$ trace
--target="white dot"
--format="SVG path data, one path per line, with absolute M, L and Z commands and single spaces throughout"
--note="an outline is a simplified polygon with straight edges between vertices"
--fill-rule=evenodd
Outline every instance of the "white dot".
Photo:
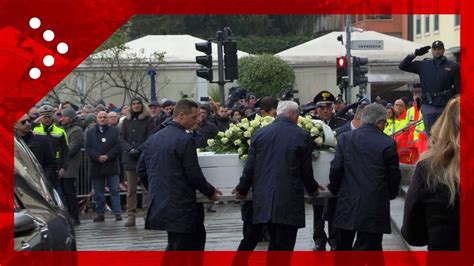
M 43 64 L 48 67 L 52 66 L 53 65 L 54 65 L 55 60 L 53 56 L 49 55 L 48 55 L 44 57 L 43 60 Z
M 38 17 L 34 17 L 30 19 L 29 24 L 32 29 L 37 29 L 41 26 L 41 22 L 40 19 L 36 18 Z
M 30 68 L 29 75 L 32 79 L 38 79 L 41 75 L 41 71 L 37 68 L 32 68 L 31 70 Z
M 68 45 L 66 43 L 62 42 L 57 45 L 57 50 L 60 54 L 64 54 L 68 52 Z
M 48 41 L 48 42 L 53 40 L 55 36 L 54 32 L 50 30 L 46 30 L 43 34 L 43 38 L 47 41 Z

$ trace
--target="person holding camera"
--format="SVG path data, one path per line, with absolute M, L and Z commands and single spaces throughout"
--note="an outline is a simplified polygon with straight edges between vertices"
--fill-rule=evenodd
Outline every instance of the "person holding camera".
M 127 213 L 128 219 L 124 226 L 127 227 L 136 226 L 137 202 L 137 188 L 139 183 L 139 179 L 136 170 L 137 164 L 141 153 L 144 149 L 145 142 L 152 134 L 156 132 L 156 125 L 154 120 L 149 114 L 147 106 L 143 104 L 143 99 L 136 97 L 131 100 L 130 107 L 127 112 L 126 118 L 124 119 L 120 133 L 119 141 L 123 152 L 123 164 L 128 185 L 127 194 Z M 142 208 L 146 211 L 147 201 L 147 192 L 145 187 L 141 185 L 142 189 Z
M 450 98 L 460 93 L 460 68 L 458 63 L 448 60 L 444 55 L 445 50 L 443 42 L 438 40 L 433 42 L 431 46 L 426 46 L 416 49 L 414 53 L 409 55 L 400 63 L 399 68 L 404 71 L 418 74 L 420 79 L 422 91 L 421 106 L 421 110 L 427 135 L 430 136 L 430 131 L 432 126 L 443 111 Z M 433 59 L 417 60 L 414 61 L 415 57 L 425 55 L 431 48 Z

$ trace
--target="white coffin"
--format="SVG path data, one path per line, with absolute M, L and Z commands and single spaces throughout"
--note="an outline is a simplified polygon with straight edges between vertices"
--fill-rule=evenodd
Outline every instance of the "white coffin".
M 231 194 L 232 189 L 238 184 L 245 162 L 239 159 L 238 154 L 217 154 L 210 152 L 205 152 L 201 153 L 198 153 L 198 160 L 204 175 L 209 183 L 215 187 L 220 189 L 223 193 L 220 199 L 223 201 L 228 201 L 236 199 Z M 313 152 L 313 174 L 318 184 L 325 187 L 329 182 L 329 173 L 330 163 L 334 157 L 334 153 L 327 151 Z M 206 197 L 199 193 L 198 194 L 198 201 L 203 202 L 207 201 Z M 320 193 L 320 197 L 327 197 L 332 195 L 328 191 Z M 251 195 L 247 195 L 247 199 L 251 199 Z

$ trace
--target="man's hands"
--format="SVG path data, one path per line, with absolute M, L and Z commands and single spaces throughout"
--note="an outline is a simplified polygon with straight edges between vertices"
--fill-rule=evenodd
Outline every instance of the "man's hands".
M 237 200 L 242 200 L 246 198 L 246 195 L 241 195 L 236 189 L 235 187 L 232 191 L 232 195 L 234 195 Z
M 108 160 L 108 156 L 106 155 L 100 155 L 98 159 L 99 161 L 99 162 L 103 163 L 107 161 Z
M 133 158 L 138 158 L 141 152 L 139 151 L 141 150 L 135 149 L 131 149 L 128 151 L 128 155 Z
M 420 56 L 425 54 L 429 51 L 431 47 L 429 46 L 426 46 L 416 49 L 414 54 L 416 55 L 414 56 Z
M 63 178 L 64 177 L 66 172 L 64 168 L 61 168 L 58 173 L 58 177 L 61 178 Z
M 308 196 L 313 197 L 318 197 L 320 191 L 325 191 L 326 189 L 326 188 L 320 185 L 318 185 L 318 189 L 314 192 L 310 194 L 308 194 Z
M 214 202 L 217 201 L 218 201 L 220 195 L 221 196 L 223 195 L 221 191 L 220 190 L 216 188 L 214 193 L 209 199 L 209 200 Z

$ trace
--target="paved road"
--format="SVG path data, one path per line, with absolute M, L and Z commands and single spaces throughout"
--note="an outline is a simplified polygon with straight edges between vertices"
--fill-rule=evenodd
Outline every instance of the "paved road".
M 125 228 L 126 214 L 123 221 L 116 222 L 111 214 L 106 215 L 106 221 L 103 223 L 93 223 L 92 220 L 94 213 L 86 213 L 82 218 L 82 224 L 76 227 L 77 245 L 79 250 L 164 250 L 166 246 L 167 240 L 166 232 L 159 231 L 145 230 L 143 218 L 137 218 L 137 227 L 131 228 Z M 206 250 L 212 251 L 215 250 L 236 250 L 242 236 L 242 225 L 239 204 L 233 203 L 215 205 L 216 213 L 206 213 L 205 225 L 207 232 L 207 237 Z M 306 205 L 306 227 L 299 230 L 296 243 L 295 250 L 307 251 L 312 249 L 312 209 L 310 205 Z M 394 232 L 390 235 L 384 235 L 383 242 L 384 250 L 408 250 L 400 236 L 396 232 L 396 230 L 391 230 Z M 256 250 L 266 250 L 268 243 L 260 243 Z

